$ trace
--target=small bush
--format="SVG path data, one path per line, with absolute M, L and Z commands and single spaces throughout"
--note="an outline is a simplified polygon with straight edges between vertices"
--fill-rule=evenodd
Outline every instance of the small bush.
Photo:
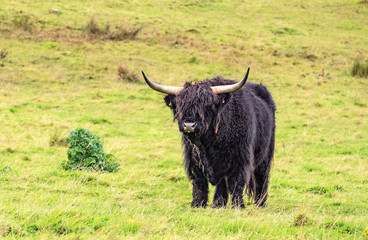
M 117 159 L 111 154 L 106 154 L 103 149 L 103 144 L 101 139 L 96 135 L 85 129 L 80 128 L 70 132 L 70 136 L 66 139 L 66 143 L 70 144 L 67 153 L 68 161 L 63 163 L 62 166 L 65 170 L 85 170 L 102 171 L 113 172 L 117 171 L 120 165 L 118 163 L 110 161 L 113 159 Z
M 137 82 L 139 81 L 138 76 L 134 73 L 130 72 L 124 64 L 120 63 L 118 66 L 118 72 L 117 81 L 122 82 Z
M 351 75 L 353 76 L 364 77 L 368 78 L 368 61 L 367 61 L 364 63 L 363 63 L 359 61 L 355 61 L 352 67 L 351 71 Z

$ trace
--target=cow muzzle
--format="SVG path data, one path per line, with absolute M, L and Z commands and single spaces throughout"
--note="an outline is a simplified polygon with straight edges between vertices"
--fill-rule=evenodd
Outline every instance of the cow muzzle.
M 183 125 L 184 132 L 189 133 L 194 132 L 195 128 L 197 125 L 196 123 L 186 122 L 184 122 Z

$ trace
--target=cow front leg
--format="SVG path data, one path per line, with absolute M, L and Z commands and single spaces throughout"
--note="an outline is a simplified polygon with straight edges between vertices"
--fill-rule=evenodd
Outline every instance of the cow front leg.
M 240 171 L 235 174 L 229 177 L 228 181 L 229 189 L 230 193 L 232 197 L 232 207 L 237 208 L 245 208 L 244 202 L 243 199 L 243 193 L 245 186 L 246 181 L 245 179 L 245 175 Z
M 192 190 L 193 199 L 191 205 L 193 207 L 204 207 L 204 209 L 207 205 L 208 199 L 208 182 L 207 180 L 200 169 L 196 168 L 197 169 L 193 169 L 193 192 Z
M 228 199 L 228 194 L 227 179 L 223 178 L 216 186 L 216 188 L 213 200 L 213 208 L 217 208 L 224 207 L 227 205 Z

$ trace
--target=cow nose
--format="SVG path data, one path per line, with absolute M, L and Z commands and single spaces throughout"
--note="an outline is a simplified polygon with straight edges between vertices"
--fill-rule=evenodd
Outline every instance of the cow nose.
M 184 122 L 183 125 L 184 131 L 187 132 L 194 132 L 194 130 L 197 124 L 196 123 Z

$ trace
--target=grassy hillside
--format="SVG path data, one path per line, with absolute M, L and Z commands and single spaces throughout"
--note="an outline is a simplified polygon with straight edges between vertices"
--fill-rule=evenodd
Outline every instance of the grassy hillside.
M 0 238 L 11 239 L 140 239 L 361 239 L 368 224 L 368 77 L 351 76 L 351 69 L 355 61 L 364 64 L 368 59 L 368 1 L 283 1 L 217 1 L 213 0 L 161 1 L 61 1 L 8 1 L 0 5 L 0 160 Z M 251 69 L 249 81 L 263 83 L 271 91 L 277 106 L 276 151 L 271 175 L 268 208 L 259 209 L 250 204 L 245 210 L 231 209 L 191 209 L 191 184 L 183 172 L 180 135 L 169 111 L 163 104 L 163 95 L 150 90 L 142 81 L 141 69 L 154 81 L 169 85 L 181 85 L 186 81 L 201 80 L 219 75 L 232 79 L 241 79 L 249 65 Z M 61 164 L 67 158 L 64 140 L 77 126 L 88 129 L 104 138 L 105 150 L 116 155 L 122 168 L 116 173 L 100 173 L 62 170 Z

